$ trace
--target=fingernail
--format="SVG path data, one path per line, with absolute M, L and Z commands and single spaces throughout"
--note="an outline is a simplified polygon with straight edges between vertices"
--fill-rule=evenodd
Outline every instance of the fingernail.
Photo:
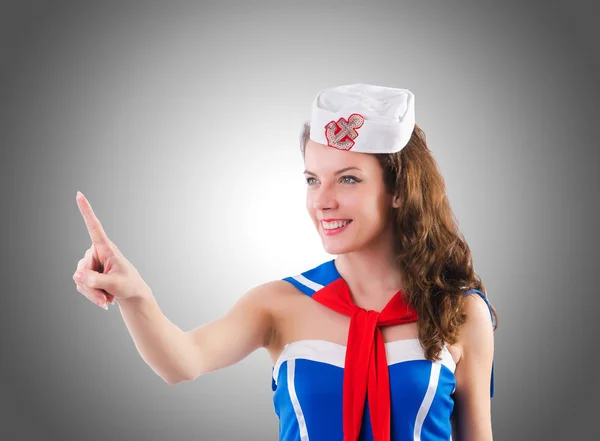
M 82 273 L 78 271 L 74 273 L 73 278 L 76 282 L 80 282 L 82 279 Z

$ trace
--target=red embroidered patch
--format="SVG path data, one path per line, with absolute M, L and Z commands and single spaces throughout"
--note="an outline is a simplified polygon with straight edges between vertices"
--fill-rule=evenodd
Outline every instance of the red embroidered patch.
M 364 117 L 359 114 L 352 114 L 347 120 L 342 117 L 336 122 L 332 120 L 325 127 L 325 135 L 329 146 L 344 150 L 350 150 L 355 144 L 354 139 L 358 138 L 358 132 L 355 130 L 362 126 L 364 122 Z

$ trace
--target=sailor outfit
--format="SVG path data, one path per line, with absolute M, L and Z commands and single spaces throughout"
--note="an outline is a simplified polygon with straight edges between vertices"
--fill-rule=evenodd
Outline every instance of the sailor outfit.
M 442 347 L 441 360 L 432 362 L 426 359 L 418 338 L 384 343 L 380 327 L 418 321 L 417 312 L 405 302 L 402 291 L 396 293 L 381 312 L 360 308 L 352 302 L 348 286 L 331 260 L 298 275 L 284 279 L 314 300 L 350 318 L 347 346 L 320 339 L 295 341 L 285 346 L 272 371 L 273 404 L 279 420 L 280 441 L 451 441 L 451 416 L 454 408 L 455 364 L 447 346 Z M 410 90 L 360 84 L 324 89 L 318 93 L 312 105 L 310 138 L 315 142 L 340 150 L 368 153 L 396 153 L 408 144 L 415 126 L 415 99 Z M 491 307 L 484 293 L 472 289 L 464 294 L 477 293 L 485 300 L 493 320 Z M 494 389 L 492 364 L 490 396 Z
M 344 375 L 346 360 L 346 347 L 326 340 L 311 339 L 293 342 L 285 346 L 272 371 L 273 406 L 279 419 L 279 441 L 327 441 L 353 439 L 344 436 L 343 407 Z M 455 388 L 454 372 L 456 367 L 451 355 L 445 345 L 441 353 L 441 360 L 433 362 L 426 359 L 418 339 L 408 339 L 384 343 L 389 379 L 389 440 L 450 441 L 452 430 L 450 420 L 454 405 L 453 395 Z M 339 292 L 344 283 L 332 260 L 298 275 L 284 279 L 313 299 L 321 293 Z M 375 440 L 369 403 L 366 398 L 360 401 L 361 416 L 358 421 L 360 425 L 353 438 L 362 441 Z M 477 293 L 485 300 L 491 313 L 490 305 L 485 295 L 480 290 L 471 290 L 464 294 Z M 492 366 L 490 397 L 494 394 L 493 370 Z

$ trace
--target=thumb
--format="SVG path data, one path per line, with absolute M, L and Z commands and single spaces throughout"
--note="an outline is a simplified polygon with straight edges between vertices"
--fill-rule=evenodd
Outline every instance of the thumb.
M 120 282 L 117 275 L 111 274 L 105 274 L 89 269 L 82 269 L 77 271 L 81 274 L 81 279 L 80 284 L 86 287 L 95 289 L 104 290 L 109 293 L 115 292 L 120 284 Z

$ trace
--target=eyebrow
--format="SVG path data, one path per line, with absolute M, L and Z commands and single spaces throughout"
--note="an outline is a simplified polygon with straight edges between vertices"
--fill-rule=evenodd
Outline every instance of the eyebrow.
M 345 168 L 344 168 L 335 172 L 335 176 L 336 175 L 340 174 L 349 170 L 356 169 L 354 170 L 364 171 L 357 167 L 347 167 Z M 317 176 L 316 174 L 310 171 L 306 170 L 305 169 L 304 174 L 308 174 L 313 176 Z

